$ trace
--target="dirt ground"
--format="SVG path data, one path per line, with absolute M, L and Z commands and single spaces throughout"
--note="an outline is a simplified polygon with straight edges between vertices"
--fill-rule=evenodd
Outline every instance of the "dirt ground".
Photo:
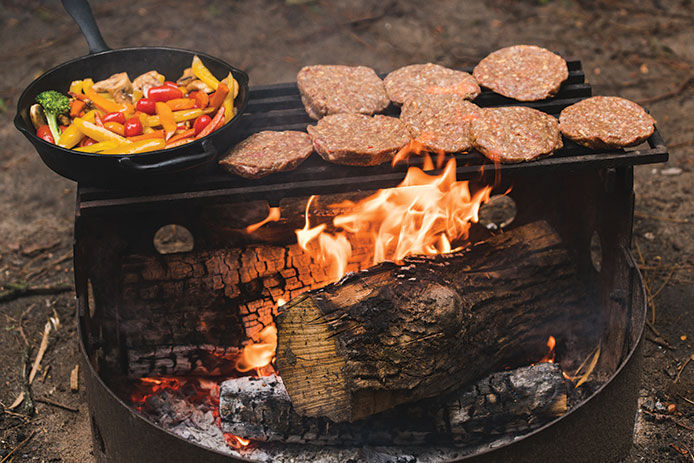
M 635 442 L 627 462 L 694 462 L 694 360 L 686 364 L 693 354 L 694 248 L 692 188 L 694 184 L 694 2 L 685 0 L 594 1 L 548 0 L 529 1 L 494 0 L 486 2 L 431 0 L 425 2 L 365 0 L 208 1 L 168 2 L 145 0 L 136 1 L 92 1 L 104 37 L 110 46 L 166 45 L 200 50 L 220 57 L 249 72 L 252 85 L 293 80 L 301 65 L 320 63 L 365 64 L 383 73 L 405 64 L 430 61 L 452 66 L 473 65 L 492 50 L 511 44 L 536 44 L 582 60 L 595 95 L 620 95 L 643 103 L 654 116 L 671 152 L 668 164 L 636 167 L 635 254 L 645 267 L 655 321 L 647 332 L 644 372 Z M 0 399 L 5 412 L 0 414 L 0 462 L 81 462 L 93 460 L 83 385 L 76 394 L 70 391 L 69 377 L 78 360 L 72 281 L 71 253 L 75 184 L 51 172 L 12 125 L 17 99 L 23 88 L 43 71 L 88 51 L 78 29 L 57 2 L 3 0 L 0 21 L 2 77 L 0 88 L 0 344 Z M 48 317 L 58 317 L 62 325 L 50 333 L 48 347 L 33 385 L 36 415 L 25 417 L 23 405 L 7 411 L 21 389 L 24 354 L 28 348 L 34 361 Z M 28 285 L 37 294 L 12 297 L 8 293 Z

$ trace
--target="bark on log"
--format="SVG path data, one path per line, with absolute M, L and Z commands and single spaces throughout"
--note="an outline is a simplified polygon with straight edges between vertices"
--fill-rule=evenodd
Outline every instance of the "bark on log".
M 499 438 L 526 433 L 565 413 L 566 409 L 566 392 L 561 370 L 557 364 L 541 363 L 531 366 L 491 375 L 472 386 L 441 397 L 403 405 L 371 417 L 351 423 L 334 423 L 326 418 L 301 416 L 295 412 L 281 379 L 276 376 L 259 378 L 245 377 L 228 380 L 220 386 L 220 416 L 223 431 L 257 441 L 329 445 L 428 445 L 433 444 L 465 446 L 472 446 L 495 441 Z
M 335 422 L 357 420 L 404 403 L 441 395 L 508 367 L 512 368 L 538 361 L 546 352 L 545 344 L 549 335 L 562 336 L 587 307 L 575 268 L 558 235 L 546 222 L 535 222 L 503 233 L 463 251 L 444 255 L 406 258 L 403 265 L 385 263 L 346 277 L 341 281 L 302 295 L 286 304 L 277 318 L 278 344 L 276 364 L 297 414 L 314 417 L 326 417 Z

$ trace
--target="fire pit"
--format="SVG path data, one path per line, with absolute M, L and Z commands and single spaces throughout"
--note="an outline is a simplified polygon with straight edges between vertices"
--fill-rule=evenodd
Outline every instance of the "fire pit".
M 340 237 L 329 225 L 335 217 L 349 215 L 349 206 L 379 189 L 397 186 L 405 175 L 405 167 L 378 166 L 366 169 L 331 165 L 313 157 L 297 170 L 252 181 L 238 180 L 213 169 L 168 190 L 122 192 L 79 187 L 75 227 L 75 275 L 95 453 L 98 461 L 289 461 L 348 461 L 614 461 L 625 455 L 631 443 L 640 369 L 640 346 L 646 305 L 643 284 L 629 251 L 633 213 L 632 165 L 665 161 L 668 153 L 657 130 L 644 148 L 596 154 L 571 143 L 551 157 L 524 164 L 490 166 L 477 154 L 454 156 L 458 164 L 430 174 L 467 185 L 470 195 L 500 195 L 516 204 L 514 218 L 478 224 L 468 223 L 458 243 L 433 243 L 433 252 L 463 250 L 439 256 L 404 258 L 401 266 L 383 264 L 302 299 L 299 294 L 323 287 L 347 271 L 355 272 L 373 266 L 372 243 L 354 241 L 343 263 L 329 262 L 318 250 L 318 232 L 324 232 L 324 243 Z M 462 277 L 466 285 L 482 284 L 465 272 L 493 279 L 515 270 L 518 287 L 498 296 L 501 303 L 490 304 L 493 324 L 480 324 L 468 338 L 479 342 L 467 365 L 476 358 L 494 363 L 495 376 L 478 377 L 461 366 L 439 379 L 461 378 L 478 389 L 455 391 L 460 417 L 470 399 L 482 411 L 506 400 L 499 384 L 522 384 L 521 378 L 561 374 L 569 377 L 560 388 L 544 390 L 539 425 L 525 419 L 521 430 L 509 406 L 484 424 L 462 419 L 463 437 L 482 439 L 464 448 L 438 437 L 418 439 L 429 431 L 397 426 L 423 402 L 390 397 L 391 403 L 412 402 L 375 416 L 389 424 L 357 421 L 369 415 L 353 414 L 345 425 L 318 435 L 305 429 L 327 429 L 320 415 L 287 428 L 286 422 L 270 415 L 271 410 L 293 412 L 282 388 L 297 388 L 287 372 L 304 361 L 295 344 L 281 338 L 291 324 L 305 326 L 295 308 L 320 307 L 318 300 L 387 272 L 416 284 L 424 269 L 460 264 L 448 279 Z M 303 129 L 308 122 L 294 83 L 252 89 L 244 120 L 247 133 L 270 129 Z M 570 78 L 554 98 L 529 105 L 555 115 L 564 107 L 590 95 L 578 61 L 569 61 Z M 279 305 L 291 300 L 278 320 L 280 332 L 279 366 L 286 384 L 277 383 L 271 365 L 258 372 L 244 355 L 252 342 L 265 354 Z M 251 424 L 237 418 L 241 412 L 252 413 L 258 396 L 266 417 Z M 485 92 L 478 101 L 481 106 L 506 105 L 508 99 Z M 248 440 L 237 428 L 252 424 L 264 438 Z M 527 307 L 527 320 L 508 319 L 515 313 L 498 307 Z M 320 224 L 327 224 L 303 245 L 295 230 L 312 231 Z M 257 396 L 257 380 L 243 379 L 241 369 L 266 378 Z M 405 441 L 377 435 L 386 428 L 411 437 Z M 517 322 L 521 329 L 512 336 L 502 334 Z M 449 414 L 446 436 L 457 432 Z M 541 392 L 518 388 L 509 392 L 536 395 Z M 513 301 L 514 296 L 528 293 L 537 297 Z M 549 314 L 549 321 L 535 322 L 537 314 Z M 427 159 L 412 158 L 409 165 L 422 165 Z M 505 233 L 491 233 L 503 222 Z M 445 400 L 424 394 L 420 400 Z M 369 402 L 383 409 L 382 398 Z M 443 348 L 434 359 L 451 353 Z M 546 346 L 550 335 L 557 347 Z M 491 389 L 479 388 L 481 378 Z M 281 348 L 291 344 L 290 355 Z M 320 369 L 325 361 L 308 367 Z

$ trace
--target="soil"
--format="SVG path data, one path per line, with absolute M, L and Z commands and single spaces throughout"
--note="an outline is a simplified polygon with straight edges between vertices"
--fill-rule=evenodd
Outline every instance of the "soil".
M 595 95 L 617 95 L 639 101 L 651 112 L 671 151 L 668 164 L 636 167 L 636 218 L 634 226 L 634 252 L 648 269 L 644 274 L 652 295 L 653 329 L 648 329 L 640 404 L 634 445 L 626 462 L 694 462 L 694 361 L 684 364 L 694 352 L 694 318 L 691 309 L 694 298 L 694 203 L 691 199 L 694 182 L 694 73 L 694 10 L 692 0 L 580 1 L 563 0 L 464 2 L 433 0 L 428 2 L 365 0 L 206 1 L 170 2 L 143 0 L 136 3 L 118 0 L 91 2 L 106 40 L 112 47 L 160 45 L 197 49 L 220 57 L 249 72 L 252 85 L 291 81 L 302 66 L 313 64 L 368 65 L 383 73 L 407 64 L 429 61 L 453 67 L 473 65 L 492 50 L 515 44 L 536 44 L 582 61 Z M 93 461 L 84 386 L 71 393 L 68 378 L 78 359 L 72 276 L 71 248 L 75 185 L 50 171 L 12 124 L 17 98 L 31 80 L 47 69 L 88 51 L 76 26 L 56 2 L 4 0 L 0 12 L 2 78 L 0 92 L 0 292 L 19 284 L 49 287 L 48 294 L 18 297 L 0 304 L 0 401 L 5 409 L 0 415 L 0 459 L 27 440 L 7 461 L 24 462 L 80 462 Z M 35 416 L 25 416 L 24 404 L 10 412 L 6 410 L 21 391 L 24 350 L 30 348 L 33 362 L 47 320 L 57 316 L 62 326 L 50 332 L 48 347 L 33 386 L 33 396 L 74 408 L 76 412 L 36 401 Z

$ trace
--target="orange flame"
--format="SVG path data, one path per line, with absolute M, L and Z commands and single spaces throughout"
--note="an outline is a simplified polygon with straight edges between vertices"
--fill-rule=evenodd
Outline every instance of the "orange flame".
M 270 325 L 261 330 L 258 335 L 261 341 L 245 346 L 241 354 L 236 362 L 235 367 L 239 372 L 247 372 L 254 369 L 259 369 L 270 364 L 274 357 L 277 344 L 277 331 L 275 325 Z
M 267 217 L 261 221 L 251 225 L 247 226 L 245 230 L 248 233 L 252 233 L 256 231 L 260 228 L 267 223 L 272 222 L 277 222 L 280 218 L 280 207 L 269 207 L 269 213 Z
M 306 209 L 306 223 L 303 229 L 296 231 L 299 245 L 319 261 L 330 263 L 330 281 L 335 281 L 343 276 L 352 253 L 353 242 L 370 244 L 374 254 L 358 264 L 362 267 L 385 261 L 401 262 L 404 257 L 417 254 L 436 254 L 453 251 L 451 243 L 467 238 L 471 223 L 478 221 L 479 207 L 489 199 L 492 187 L 487 186 L 472 195 L 466 181 L 456 181 L 456 159 L 450 159 L 440 175 L 427 175 L 422 169 L 411 167 L 402 183 L 396 188 L 384 189 L 356 203 L 346 201 L 339 204 L 339 208 L 348 208 L 350 212 L 336 216 L 333 220 L 333 225 L 338 231 L 334 234 L 326 232 L 327 223 L 311 228 L 309 218 L 310 199 Z M 317 245 L 309 246 L 316 239 Z
M 547 346 L 549 350 L 548 353 L 537 363 L 554 363 L 555 357 L 555 351 L 556 341 L 554 337 L 550 335 L 547 342 Z

